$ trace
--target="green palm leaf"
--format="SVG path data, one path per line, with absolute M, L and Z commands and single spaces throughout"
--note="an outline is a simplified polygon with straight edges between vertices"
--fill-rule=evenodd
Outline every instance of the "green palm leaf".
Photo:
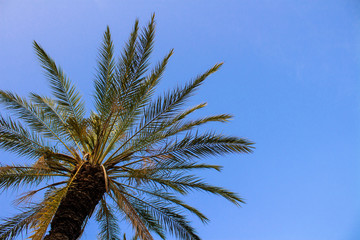
M 190 226 L 190 222 L 187 221 L 180 211 L 173 207 L 169 206 L 165 204 L 161 201 L 152 200 L 152 201 L 148 199 L 144 200 L 134 196 L 133 194 L 126 194 L 130 200 L 135 209 L 142 209 L 147 212 L 152 216 L 160 221 L 161 225 L 172 234 L 181 239 L 185 239 L 198 240 L 201 238 L 196 234 L 195 229 Z
M 186 204 L 182 201 L 178 199 L 172 194 L 165 192 L 160 189 L 156 189 L 156 191 L 153 191 L 155 190 L 149 188 L 148 190 L 146 189 L 141 188 L 132 186 L 130 185 L 122 184 L 120 185 L 126 188 L 128 188 L 131 192 L 131 190 L 135 190 L 140 194 L 149 195 L 147 196 L 152 197 L 161 201 L 166 201 L 164 202 L 172 203 L 187 210 L 192 213 L 200 219 L 203 223 L 208 223 L 209 219 L 199 211 L 196 209 Z
M 44 139 L 36 133 L 33 133 L 27 130 L 20 122 L 12 120 L 10 117 L 6 118 L 0 115 L 0 147 L 5 150 L 13 152 L 21 156 L 27 156 L 31 158 L 37 158 L 43 155 L 49 147 L 44 143 Z
M 59 134 L 57 127 L 52 124 L 50 120 L 46 117 L 45 113 L 41 111 L 38 107 L 25 99 L 18 96 L 10 92 L 5 92 L 0 90 L 0 103 L 4 104 L 7 109 L 12 111 L 21 119 L 26 122 L 33 131 L 40 133 L 46 137 L 50 138 L 53 140 L 57 141 L 63 145 L 68 151 L 75 155 L 70 146 L 67 145 L 61 138 L 61 134 Z
M 4 219 L 0 222 L 4 222 L 0 225 L 0 239 L 3 240 L 10 240 L 14 239 L 19 235 L 25 230 L 28 230 L 34 223 L 35 225 L 36 220 L 35 216 L 40 209 L 40 206 L 36 205 L 31 207 L 26 208 L 20 213 L 14 216 L 14 217 Z
M 119 191 L 119 188 L 117 187 L 112 183 L 110 183 L 111 191 L 114 195 L 110 195 L 117 204 L 119 208 L 123 211 L 126 216 L 126 217 L 132 225 L 137 234 L 139 235 L 142 240 L 154 240 L 145 224 L 141 218 L 139 214 L 131 203 L 123 194 L 123 192 Z
M 55 125 L 58 130 L 61 137 L 61 138 L 65 138 L 70 141 L 72 140 L 75 145 L 77 145 L 78 149 L 81 150 L 80 146 L 78 144 L 79 141 L 81 143 L 82 138 L 79 138 L 79 134 L 74 134 L 75 132 L 70 130 L 75 128 L 79 125 L 76 124 L 75 126 L 70 126 L 71 122 L 66 118 L 68 118 L 67 113 L 64 109 L 55 103 L 52 99 L 44 97 L 42 97 L 32 92 L 31 97 L 31 98 L 36 105 L 37 103 L 37 105 L 51 122 L 54 127 Z M 77 135 L 77 139 L 75 138 Z
M 55 172 L 50 169 L 44 168 L 46 169 L 36 167 L 24 166 L 18 166 L 15 165 L 11 166 L 0 166 L 0 189 L 5 190 L 10 188 L 12 189 L 16 189 L 21 186 L 26 185 L 32 186 L 37 185 L 46 180 L 50 180 L 54 177 L 62 177 L 60 176 L 66 177 L 65 173 Z
M 100 231 L 98 235 L 98 239 L 109 240 L 116 240 L 120 239 L 119 234 L 120 231 L 118 225 L 118 219 L 116 216 L 116 214 L 110 205 L 106 202 L 105 198 L 103 198 L 100 203 L 98 208 L 99 208 L 97 213 L 96 216 L 96 221 L 98 221 L 100 226 Z
M 50 81 L 50 85 L 53 91 L 54 96 L 57 98 L 57 103 L 64 108 L 70 116 L 74 118 L 79 122 L 81 121 L 84 116 L 85 112 L 84 105 L 82 101 L 79 93 L 71 83 L 69 79 L 65 76 L 61 68 L 59 68 L 53 60 L 48 55 L 38 43 L 34 41 L 34 48 L 41 63 L 46 75 Z
M 95 81 L 95 103 L 97 111 L 102 115 L 106 117 L 111 109 L 112 105 L 116 96 L 116 89 L 114 80 L 115 68 L 115 61 L 113 55 L 114 55 L 113 42 L 111 38 L 111 34 L 108 26 L 103 38 L 103 44 L 100 49 L 99 55 L 98 66 L 98 74 Z

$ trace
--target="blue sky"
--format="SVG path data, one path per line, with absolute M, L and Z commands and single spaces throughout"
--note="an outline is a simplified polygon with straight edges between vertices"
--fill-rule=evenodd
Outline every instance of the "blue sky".
M 360 72 L 360 3 L 355 0 L 305 0 L 301 1 L 269 0 L 228 0 L 224 1 L 122 0 L 53 1 L 39 0 L 30 1 L 0 0 L 0 89 L 11 90 L 23 95 L 33 91 L 44 94 L 49 92 L 32 47 L 32 40 L 38 41 L 66 72 L 90 102 L 96 63 L 97 50 L 106 26 L 110 26 L 117 50 L 120 51 L 136 18 L 143 24 L 148 21 L 152 13 L 156 12 L 157 30 L 155 50 L 152 59 L 154 63 L 174 47 L 175 53 L 170 62 L 161 87 L 166 88 L 184 83 L 217 62 L 225 61 L 224 67 L 204 84 L 190 103 L 208 102 L 208 107 L 200 114 L 231 113 L 236 117 L 228 124 L 217 124 L 210 127 L 224 133 L 247 137 L 256 142 L 256 151 L 251 155 L 237 155 L 208 159 L 207 162 L 224 165 L 223 173 L 210 172 L 202 174 L 212 183 L 224 186 L 238 193 L 246 199 L 247 204 L 238 208 L 219 198 L 200 193 L 190 194 L 186 200 L 200 209 L 212 220 L 206 226 L 194 220 L 194 224 L 203 240 L 360 240 L 360 140 L 359 136 L 360 124 L 359 90 Z M 0 198 L 0 210 L 2 218 L 14 212 L 9 203 L 15 194 L 1 193 Z M 16 156 L 0 151 L 1 161 L 6 163 L 16 161 Z M 95 232 L 91 224 L 83 239 L 95 239 Z

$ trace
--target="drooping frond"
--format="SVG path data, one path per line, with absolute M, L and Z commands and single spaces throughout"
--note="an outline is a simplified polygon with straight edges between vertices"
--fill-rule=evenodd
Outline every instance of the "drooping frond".
M 110 182 L 109 186 L 110 186 L 111 192 L 112 194 L 110 195 L 112 198 L 117 204 L 120 210 L 123 211 L 129 221 L 136 232 L 142 240 L 153 240 L 153 238 L 150 233 L 143 221 L 139 215 L 139 214 L 128 200 L 119 189 L 113 182 Z
M 0 239 L 3 240 L 13 240 L 25 230 L 26 232 L 34 223 L 35 225 L 36 220 L 35 216 L 40 209 L 40 206 L 36 205 L 33 205 L 35 206 L 25 208 L 24 211 L 10 218 L 6 218 L 1 220 L 0 229 Z
M 148 230 L 152 232 L 157 234 L 161 239 L 166 239 L 165 232 L 164 228 L 163 227 L 159 222 L 157 218 L 151 215 L 146 209 L 140 208 L 139 209 L 136 205 L 132 204 L 132 205 L 134 209 L 139 215 L 139 216 L 146 226 Z M 135 232 L 136 233 L 134 237 L 132 238 L 139 239 L 140 239 L 138 234 L 139 233 Z
M 151 198 L 158 199 L 156 200 L 162 201 L 173 204 L 177 207 L 180 207 L 188 211 L 198 217 L 202 222 L 206 223 L 209 219 L 203 214 L 198 210 L 186 204 L 182 201 L 175 197 L 174 195 L 164 191 L 160 189 L 155 189 L 155 190 L 148 187 L 147 189 L 137 186 L 137 187 L 125 184 L 123 184 L 117 183 L 122 186 L 126 189 L 129 189 L 129 192 L 137 192 L 138 195 L 145 195 Z
M 98 239 L 105 240 L 116 240 L 120 239 L 119 234 L 120 233 L 118 225 L 118 219 L 116 216 L 116 214 L 110 205 L 106 202 L 105 197 L 102 198 L 98 206 L 98 210 L 96 216 L 96 221 L 98 221 L 100 226 L 100 231 L 98 234 Z
M 158 219 L 164 229 L 168 230 L 172 234 L 177 237 L 181 239 L 200 240 L 199 236 L 196 233 L 195 229 L 190 226 L 190 222 L 184 217 L 183 212 L 179 211 L 176 207 L 166 204 L 166 202 L 150 199 L 141 199 L 137 197 L 132 194 L 128 194 L 124 193 L 128 196 L 129 201 L 135 209 L 140 209 L 146 212 L 155 219 Z
M 52 208 L 56 207 L 57 202 L 59 202 L 64 193 L 64 188 L 57 189 L 53 188 L 48 191 L 45 195 L 45 200 L 38 204 L 31 204 L 30 206 L 23 208 L 23 212 L 11 218 L 3 219 L 2 222 L 3 222 L 0 226 L 0 239 L 5 240 L 9 240 L 13 239 L 23 231 L 26 230 L 33 229 L 33 234 L 29 237 L 34 240 L 41 240 L 46 231 L 54 213 Z
M 147 211 L 143 208 L 138 208 L 138 206 L 133 204 L 129 202 L 129 199 L 125 196 L 127 195 L 124 186 L 115 181 L 111 181 L 112 184 L 111 187 L 115 191 L 120 192 L 128 204 L 130 204 L 131 208 L 137 215 L 142 225 L 148 229 L 148 231 L 151 231 L 157 234 L 160 238 L 165 239 L 166 239 L 164 230 L 157 218 L 155 218 Z M 135 230 L 135 235 L 136 239 L 140 238 L 142 237 L 139 236 L 144 235 L 140 228 L 140 231 L 136 228 L 133 226 Z M 131 221 L 131 220 L 125 211 L 125 215 L 128 220 Z M 115 200 L 114 197 L 113 200 Z

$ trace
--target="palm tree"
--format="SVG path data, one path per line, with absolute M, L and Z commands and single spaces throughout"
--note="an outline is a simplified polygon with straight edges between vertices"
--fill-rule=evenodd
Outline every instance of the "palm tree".
M 0 169 L 0 186 L 3 190 L 37 186 L 38 189 L 23 194 L 17 201 L 22 206 L 19 214 L 3 220 L 0 226 L 0 239 L 13 239 L 24 231 L 31 231 L 31 239 L 48 239 L 74 240 L 79 238 L 87 222 L 93 214 L 100 227 L 99 239 L 120 239 L 119 217 L 126 219 L 132 226 L 137 237 L 143 240 L 151 240 L 154 233 L 165 239 L 167 231 L 179 239 L 200 239 L 186 217 L 187 212 L 193 214 L 204 222 L 209 221 L 201 212 L 180 200 L 178 195 L 183 195 L 192 190 L 199 190 L 221 196 L 238 205 L 244 201 L 236 194 L 220 187 L 210 185 L 195 175 L 190 174 L 190 170 L 207 169 L 221 170 L 220 166 L 199 162 L 200 158 L 231 153 L 251 153 L 253 143 L 243 138 L 222 135 L 212 131 L 201 131 L 197 128 L 209 122 L 226 122 L 232 117 L 226 113 L 188 121 L 188 115 L 206 106 L 205 102 L 184 110 L 183 105 L 208 76 L 217 71 L 222 64 L 217 64 L 185 85 L 155 97 L 154 92 L 163 74 L 169 59 L 173 52 L 172 50 L 151 70 L 149 70 L 149 57 L 153 48 L 155 24 L 153 16 L 150 22 L 140 31 L 137 20 L 129 39 L 118 61 L 115 61 L 112 38 L 108 27 L 105 33 L 99 54 L 94 96 L 94 110 L 87 114 L 80 94 L 63 71 L 43 49 L 38 43 L 34 42 L 35 50 L 48 79 L 53 93 L 53 98 L 31 93 L 29 98 L 23 98 L 12 92 L 0 91 L 0 102 L 6 109 L 6 114 L 0 115 L 0 147 L 4 150 L 12 152 L 28 159 L 28 163 L 7 165 L 2 165 Z M 41 194 L 38 201 L 30 200 L 37 194 Z

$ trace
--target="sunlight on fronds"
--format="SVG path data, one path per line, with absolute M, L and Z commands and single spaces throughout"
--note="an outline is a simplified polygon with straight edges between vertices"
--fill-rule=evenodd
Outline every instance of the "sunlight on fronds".
M 45 200 L 40 204 L 40 208 L 35 215 L 34 218 L 36 218 L 36 223 L 32 228 L 33 234 L 29 237 L 33 240 L 42 240 L 54 215 L 59 206 L 61 201 L 65 195 L 67 190 L 67 187 L 62 187 L 64 188 L 57 189 L 47 196 Z

